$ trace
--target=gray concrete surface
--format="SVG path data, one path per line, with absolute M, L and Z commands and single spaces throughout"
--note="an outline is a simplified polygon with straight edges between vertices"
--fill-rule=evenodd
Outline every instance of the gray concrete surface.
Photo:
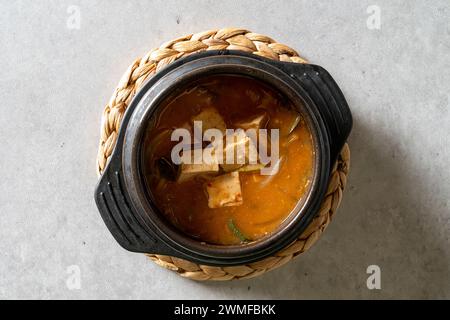
M 450 5 L 449 1 L 355 1 L 78 1 L 30 1 L 0 1 L 0 59 L 2 66 L 0 81 L 0 147 L 0 298 L 74 299 L 83 298 L 165 299 L 220 298 L 369 298 L 450 298 L 450 199 L 449 141 L 450 127 L 449 99 L 450 85 Z M 352 151 L 352 169 L 342 206 L 328 230 L 312 250 L 281 269 L 253 280 L 227 283 L 198 283 L 183 279 L 149 262 L 143 255 L 128 253 L 119 247 L 105 228 L 92 198 L 96 182 L 95 165 L 101 112 L 121 74 L 132 60 L 166 40 L 188 33 L 222 26 L 238 26 L 271 36 L 298 49 L 309 59 L 327 68 L 339 82 L 353 111 L 355 124 L 350 140 Z M 378 265 L 381 270 L 381 290 L 369 290 L 366 285 L 368 265 Z M 367 28 L 367 7 L 377 5 L 381 15 L 381 29 Z M 80 29 L 67 28 L 71 4 L 80 10 Z M 80 268 L 80 289 L 74 285 L 72 264 Z

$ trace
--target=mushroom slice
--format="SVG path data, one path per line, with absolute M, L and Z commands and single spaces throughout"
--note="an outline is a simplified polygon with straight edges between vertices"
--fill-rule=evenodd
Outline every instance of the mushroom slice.
M 165 157 L 162 157 L 157 160 L 157 164 L 160 175 L 160 176 L 169 180 L 175 180 L 176 176 L 177 169 L 175 165 L 169 160 Z

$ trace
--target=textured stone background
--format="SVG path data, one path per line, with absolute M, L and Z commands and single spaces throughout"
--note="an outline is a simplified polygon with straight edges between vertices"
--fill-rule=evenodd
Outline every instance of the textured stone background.
M 450 127 L 449 99 L 450 85 L 450 5 L 448 1 L 211 1 L 47 1 L 29 1 L 0 2 L 0 59 L 2 66 L 0 81 L 0 147 L 0 298 L 332 298 L 450 298 L 450 199 L 449 141 Z M 219 283 L 197 283 L 183 279 L 151 263 L 142 255 L 128 253 L 117 245 L 102 222 L 92 198 L 96 181 L 95 162 L 102 109 L 122 73 L 133 59 L 165 41 L 180 35 L 224 26 L 244 27 L 273 37 L 296 48 L 312 61 L 326 67 L 340 84 L 353 111 L 355 125 L 350 140 L 352 151 L 352 170 L 342 206 L 330 227 L 311 251 L 279 270 L 250 281 Z M 382 290 L 368 290 L 366 268 L 373 263 L 381 267 Z M 368 5 L 378 5 L 381 10 L 381 30 L 370 30 L 366 25 Z M 67 286 L 71 264 L 80 267 L 82 288 L 71 291 Z M 80 30 L 67 28 L 69 5 L 77 5 L 81 14 Z

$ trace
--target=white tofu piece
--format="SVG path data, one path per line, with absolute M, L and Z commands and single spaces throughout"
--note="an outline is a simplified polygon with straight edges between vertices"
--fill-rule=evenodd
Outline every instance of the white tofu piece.
M 203 109 L 200 113 L 192 118 L 193 121 L 202 121 L 202 128 L 203 132 L 209 129 L 217 129 L 223 132 L 225 132 L 226 128 L 226 125 L 222 117 L 214 107 L 210 107 Z
M 258 158 L 258 154 L 257 149 L 251 139 L 243 130 L 238 130 L 240 131 L 235 131 L 232 135 L 226 136 L 224 141 L 223 158 L 223 163 L 219 166 L 226 172 L 234 171 L 252 162 L 256 162 Z
M 191 150 L 190 154 L 186 155 L 182 154 L 181 159 L 182 162 L 179 167 L 179 172 L 177 182 L 181 183 L 186 181 L 196 176 L 200 175 L 204 175 L 215 174 L 219 172 L 219 165 L 217 159 L 213 153 L 211 157 L 211 161 L 205 162 L 203 155 L 204 150 L 201 150 L 201 153 L 197 153 L 193 150 Z M 197 154 L 201 155 L 201 158 L 195 158 L 199 156 Z
M 206 190 L 208 197 L 208 204 L 209 208 L 218 208 L 230 206 L 238 206 L 243 204 L 243 200 L 241 186 L 238 172 L 233 172 L 226 174 L 222 175 L 215 178 L 206 184 Z

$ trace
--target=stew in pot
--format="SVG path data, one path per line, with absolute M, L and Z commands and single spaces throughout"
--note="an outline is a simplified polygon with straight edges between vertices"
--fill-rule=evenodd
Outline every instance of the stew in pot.
M 149 193 L 164 217 L 184 233 L 200 241 L 220 245 L 234 245 L 257 240 L 275 231 L 309 190 L 314 168 L 314 155 L 313 138 L 305 120 L 294 108 L 291 101 L 262 81 L 242 76 L 230 75 L 214 75 L 197 80 L 179 93 L 168 98 L 162 104 L 147 130 L 143 146 L 143 171 Z M 202 133 L 203 140 L 182 141 L 174 132 L 180 128 L 191 134 Z M 222 133 L 224 138 L 204 139 L 208 132 Z M 174 160 L 174 151 L 178 145 L 180 159 Z M 203 157 L 207 149 L 211 157 L 207 162 Z M 227 156 L 230 150 L 235 151 L 231 158 Z M 237 151 L 240 146 L 245 153 L 241 154 Z M 251 132 L 256 133 L 256 140 L 251 136 Z M 189 149 L 179 149 L 188 145 Z M 201 160 L 195 161 L 199 154 Z M 266 156 L 261 152 L 264 147 Z M 220 158 L 220 151 L 225 155 Z M 251 154 L 257 158 L 250 159 Z

